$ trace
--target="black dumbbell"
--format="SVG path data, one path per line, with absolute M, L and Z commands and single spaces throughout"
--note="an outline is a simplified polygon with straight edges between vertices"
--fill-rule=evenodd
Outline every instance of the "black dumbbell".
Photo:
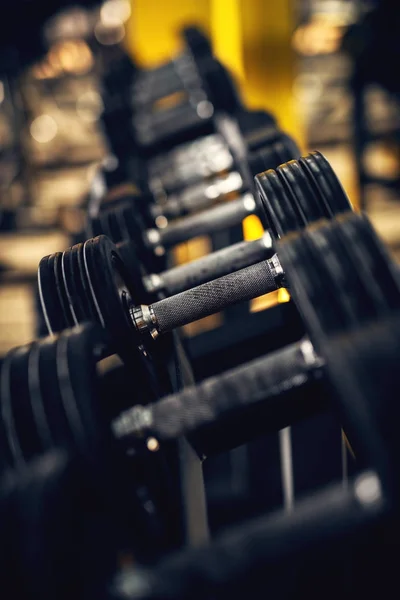
M 179 316 L 180 324 L 211 314 L 241 300 L 247 300 L 276 289 L 283 284 L 283 271 L 267 237 L 260 241 L 225 250 L 217 255 L 210 255 L 198 260 L 193 268 L 194 282 L 208 281 L 202 285 L 154 304 L 151 309 L 129 308 L 130 302 L 139 303 L 149 289 L 149 283 L 158 289 L 171 285 L 171 290 L 191 286 L 190 267 L 185 265 L 165 273 L 166 284 L 156 280 L 157 286 L 149 279 L 143 281 L 140 266 L 129 246 L 124 249 L 127 265 L 121 260 L 115 247 L 106 237 L 100 237 L 43 259 L 39 266 L 39 286 L 43 310 L 50 331 L 57 331 L 85 320 L 95 320 L 109 329 L 122 340 L 134 323 L 139 321 L 144 310 L 146 314 L 157 313 L 160 307 L 168 330 Z M 260 189 L 260 204 L 263 208 L 266 220 L 278 236 L 301 230 L 321 218 L 331 218 L 340 213 L 351 210 L 349 202 L 327 161 L 317 152 L 306 157 L 260 175 L 257 185 Z M 294 171 L 301 185 L 290 187 L 284 175 Z M 245 267 L 246 259 L 251 263 L 261 254 L 267 254 L 267 260 Z M 212 281 L 214 273 L 219 274 L 224 272 L 229 274 Z M 231 272 L 239 255 L 240 259 L 236 265 L 240 270 Z M 99 270 L 107 274 L 104 278 L 99 275 Z M 147 328 L 143 321 L 138 327 Z M 113 297 L 113 310 L 109 309 Z
M 52 336 L 12 350 L 6 356 L 1 367 L 0 428 L 0 447 L 3 468 L 22 467 L 32 459 L 54 448 L 64 448 L 79 457 L 104 485 L 103 495 L 120 515 L 127 533 L 137 532 L 138 551 L 145 557 L 155 556 L 170 544 L 174 544 L 181 533 L 179 524 L 180 514 L 176 506 L 178 490 L 171 484 L 177 479 L 176 470 L 154 454 L 146 455 L 140 463 L 127 456 L 123 447 L 115 442 L 109 423 L 115 414 L 119 414 L 123 405 L 131 406 L 130 399 L 114 398 L 113 402 L 102 400 L 97 368 L 108 342 L 101 328 L 88 326 L 67 330 L 56 336 Z M 136 360 L 135 369 L 130 369 L 130 384 L 142 398 L 154 394 L 140 360 Z
M 378 589 L 387 589 L 389 595 L 396 583 L 393 569 L 389 570 L 389 584 L 386 578 L 392 550 L 376 534 L 377 527 L 388 523 L 394 530 L 396 521 L 389 507 L 389 496 L 378 474 L 370 468 L 349 479 L 346 486 L 336 482 L 321 490 L 316 490 L 299 500 L 291 514 L 280 510 L 231 527 L 200 548 L 187 549 L 165 557 L 154 569 L 133 568 L 115 576 L 110 597 L 114 600 L 158 600 L 163 597 L 178 600 L 201 600 L 205 597 L 238 599 L 249 593 L 275 598 L 295 599 L 300 592 L 305 597 L 316 600 L 322 596 L 333 598 L 340 596 L 350 598 L 348 587 L 349 569 L 357 561 L 361 568 L 355 569 L 351 579 L 352 587 L 363 592 L 363 597 L 372 598 Z M 371 566 L 371 554 L 373 558 L 372 573 L 365 577 L 366 564 Z M 352 565 L 347 564 L 349 546 L 352 552 Z
M 110 204 L 108 209 L 101 211 L 97 218 L 89 218 L 87 230 L 89 234 L 95 235 L 104 234 L 115 242 L 130 240 L 135 244 L 137 254 L 144 265 L 149 270 L 157 269 L 161 259 L 165 254 L 166 249 L 200 235 L 206 235 L 240 224 L 248 215 L 257 214 L 266 225 L 264 205 L 249 191 L 241 194 L 238 198 L 220 203 L 198 213 L 189 215 L 169 224 L 167 218 L 159 214 L 154 220 L 154 214 L 158 212 L 158 208 L 152 211 L 148 196 L 138 196 L 127 199 L 123 199 L 117 204 Z M 290 139 L 281 139 L 273 144 L 266 153 L 264 166 L 272 167 L 282 163 L 282 159 L 290 160 L 297 151 Z M 155 222 L 165 227 L 156 227 Z M 257 160 L 256 164 L 257 170 L 260 165 Z M 147 227 L 152 221 L 154 226 Z M 287 167 L 281 166 L 282 171 Z M 248 187 L 244 182 L 243 188 Z M 258 172 L 253 170 L 254 175 Z
M 344 352 L 360 344 L 364 334 L 353 333 L 366 327 L 368 335 L 380 330 L 380 323 L 397 313 L 400 306 L 400 282 L 397 270 L 372 228 L 367 218 L 350 213 L 339 220 L 322 224 L 279 243 L 278 252 L 285 270 L 288 285 L 309 337 L 265 357 L 253 361 L 146 407 L 137 406 L 122 415 L 114 424 L 114 430 L 127 437 L 130 431 L 140 439 L 150 437 L 160 441 L 195 433 L 195 444 L 200 454 L 205 455 L 247 440 L 255 435 L 282 428 L 320 408 L 325 408 L 330 391 L 322 388 L 326 379 L 335 381 L 346 403 L 341 377 L 345 381 L 351 376 L 346 374 L 353 366 L 345 368 L 340 353 L 342 337 Z M 377 365 L 387 360 L 384 347 L 377 333 L 375 345 L 360 350 L 360 356 L 367 356 L 372 370 L 374 357 Z M 389 426 L 383 412 L 371 426 L 383 428 Z M 332 370 L 329 360 L 339 361 L 344 371 Z M 396 355 L 395 349 L 389 346 L 386 352 L 392 352 L 391 362 Z M 375 409 L 376 400 L 370 399 L 371 411 Z M 385 388 L 386 397 L 390 398 L 390 388 Z M 354 378 L 360 375 L 354 366 Z M 365 393 L 368 398 L 368 387 L 363 386 Z M 373 391 L 379 398 L 379 388 Z M 357 446 L 361 446 L 362 440 L 358 440 Z M 352 421 L 347 426 L 351 431 Z
M 164 195 L 176 192 L 189 185 L 196 184 L 233 169 L 238 169 L 244 175 L 241 169 L 244 159 L 274 142 L 282 133 L 273 117 L 264 111 L 253 111 L 241 110 L 232 118 L 227 115 L 219 116 L 216 120 L 216 131 L 212 134 L 179 146 L 159 156 L 154 157 L 149 161 L 148 168 L 151 189 L 161 190 Z M 259 171 L 266 169 L 262 167 Z
M 302 317 L 308 337 L 295 344 L 146 406 L 134 406 L 113 419 L 104 417 L 95 399 L 93 379 L 84 386 L 78 374 L 78 364 L 89 379 L 88 359 L 93 365 L 95 354 L 79 354 L 71 347 L 64 369 L 58 350 L 69 339 L 79 348 L 85 343 L 86 353 L 92 339 L 76 332 L 64 333 L 57 339 L 39 343 L 39 349 L 48 346 L 53 366 L 52 373 L 40 372 L 37 366 L 35 376 L 42 386 L 42 393 L 54 410 L 47 418 L 47 427 L 59 444 L 79 444 L 80 453 L 93 454 L 98 458 L 107 451 L 99 433 L 111 426 L 113 437 L 139 449 L 150 440 L 149 450 L 158 449 L 163 442 L 189 437 L 200 456 L 207 456 L 244 443 L 260 434 L 277 430 L 326 407 L 329 397 L 344 407 L 342 421 L 361 456 L 365 456 L 363 441 L 353 431 L 352 415 L 361 409 L 356 405 L 347 406 L 341 382 L 349 380 L 353 362 L 345 370 L 340 354 L 341 343 L 347 357 L 352 351 L 361 368 L 354 368 L 354 377 L 364 376 L 368 366 L 375 375 L 374 360 L 382 373 L 396 361 L 400 334 L 397 329 L 397 345 L 388 345 L 385 355 L 384 340 L 377 335 L 387 319 L 398 318 L 400 303 L 400 283 L 397 270 L 366 217 L 350 213 L 338 220 L 321 223 L 280 243 L 279 252 L 286 270 L 293 299 Z M 19 455 L 30 458 L 33 446 L 42 449 L 48 442 L 33 409 L 37 409 L 32 378 L 34 359 L 19 363 L 21 350 L 6 357 L 2 370 L 3 410 L 3 456 L 10 456 L 13 463 Z M 73 422 L 67 422 L 67 433 L 59 433 L 61 427 L 66 428 L 58 414 L 63 406 L 57 395 L 57 390 L 69 389 L 68 409 L 82 415 L 81 438 L 77 437 Z M 366 432 L 373 427 L 387 432 L 387 441 L 393 448 L 398 442 L 383 411 L 376 415 L 376 423 L 362 422 Z M 136 397 L 130 401 L 135 405 L 143 392 L 139 369 L 136 376 Z M 371 387 L 370 411 L 374 410 L 379 390 Z M 372 338 L 376 330 L 376 344 L 361 346 L 366 335 Z M 393 391 L 389 383 L 384 387 L 386 400 L 392 402 Z M 28 347 L 24 352 L 32 358 L 34 348 Z M 382 468 L 375 460 L 373 466 L 384 475 Z M 336 360 L 343 368 L 343 372 L 336 368 Z M 359 348 L 359 360 L 353 348 Z M 52 376 L 52 385 L 45 379 Z M 91 428 L 85 437 L 85 427 Z

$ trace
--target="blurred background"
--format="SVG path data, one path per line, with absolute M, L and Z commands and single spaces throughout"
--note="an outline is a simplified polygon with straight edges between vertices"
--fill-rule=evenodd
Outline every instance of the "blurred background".
M 108 66 L 126 52 L 142 67 L 156 66 L 180 51 L 179 31 L 185 24 L 199 25 L 210 37 L 216 55 L 234 75 L 244 102 L 251 108 L 263 108 L 275 114 L 283 129 L 294 136 L 304 150 L 319 149 L 331 161 L 354 205 L 368 212 L 377 228 L 396 256 L 400 257 L 400 123 L 399 100 L 400 18 L 397 0 L 368 1 L 357 0 L 187 0 L 108 0 L 89 8 L 78 7 L 65 9 L 48 18 L 40 37 L 44 49 L 18 69 L 18 57 L 4 51 L 1 62 L 8 65 L 0 79 L 0 357 L 11 347 L 31 340 L 36 336 L 35 293 L 37 265 L 42 256 L 65 249 L 82 230 L 85 202 L 97 168 L 107 155 L 107 141 L 102 128 L 102 77 Z M 204 251 L 203 245 L 194 243 L 190 252 L 187 247 L 178 250 L 177 260 L 186 260 Z M 245 237 L 254 237 L 259 233 L 258 224 L 250 219 L 244 226 Z M 21 14 L 21 36 L 25 35 L 31 21 Z M 7 27 L 7 10 L 3 16 L 3 28 Z

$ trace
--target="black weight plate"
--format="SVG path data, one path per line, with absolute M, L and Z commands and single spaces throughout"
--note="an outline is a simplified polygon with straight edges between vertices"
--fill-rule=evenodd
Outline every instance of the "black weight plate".
M 359 216 L 358 218 L 346 220 L 338 231 L 343 241 L 343 245 L 348 255 L 348 260 L 354 265 L 354 271 L 364 290 L 364 300 L 363 305 L 369 304 L 371 307 L 370 317 L 377 317 L 385 315 L 387 311 L 387 301 L 385 295 L 385 291 L 382 289 L 381 282 L 372 276 L 373 268 L 368 242 L 370 237 L 368 230 L 366 231 L 363 217 Z
M 329 226 L 324 227 L 314 230 L 310 234 L 314 244 L 316 253 L 319 254 L 327 274 L 336 290 L 335 295 L 335 302 L 339 304 L 346 322 L 346 328 L 354 327 L 374 314 L 374 308 L 358 274 L 356 265 L 347 251 L 339 232 L 343 223 L 332 221 Z
M 344 212 L 352 211 L 353 209 L 349 199 L 346 194 L 340 182 L 328 161 L 320 152 L 311 152 L 310 154 L 299 159 L 299 163 L 303 166 L 304 172 L 308 174 L 310 181 L 315 187 L 321 199 L 325 204 L 328 211 L 331 211 L 331 216 Z
M 130 320 L 129 307 L 132 295 L 128 283 L 128 275 L 115 245 L 105 236 L 99 236 L 86 242 L 84 249 L 86 270 L 101 325 L 111 333 L 113 337 L 121 341 L 131 339 L 135 336 L 136 332 Z
M 4 435 L 1 445 L 5 450 L 5 454 L 10 465 L 21 466 L 25 463 L 25 458 L 20 443 L 17 430 L 13 408 L 13 399 L 11 395 L 11 369 L 13 357 L 17 350 L 14 349 L 7 354 L 3 362 L 1 373 L 1 409 L 2 437 Z
M 332 290 L 320 281 L 325 276 L 322 267 L 316 267 L 313 254 L 305 234 L 292 234 L 278 244 L 277 251 L 288 282 L 287 286 L 304 322 L 305 326 L 313 341 L 326 335 L 326 331 L 331 331 L 337 329 L 337 310 L 332 305 Z
M 73 429 L 68 419 L 64 408 L 60 391 L 58 367 L 59 354 L 58 345 L 60 339 L 63 339 L 63 333 L 55 338 L 45 338 L 39 342 L 39 356 L 37 362 L 36 382 L 39 382 L 39 389 L 48 428 L 51 433 L 51 439 L 55 447 L 70 448 L 75 448 L 73 433 Z
M 75 275 L 73 265 L 72 248 L 69 248 L 62 253 L 61 266 L 64 286 L 71 314 L 73 319 L 74 325 L 76 325 L 81 322 L 85 317 L 79 303 L 79 298 L 75 283 Z
M 304 227 L 304 221 L 295 209 L 292 200 L 288 196 L 276 172 L 272 170 L 269 170 L 256 176 L 255 181 L 258 193 L 259 205 L 261 209 L 261 217 L 276 239 L 278 239 L 294 231 L 301 231 Z
M 321 222 L 321 226 L 311 231 L 306 231 L 304 238 L 312 258 L 309 265 L 310 275 L 312 271 L 313 283 L 316 289 L 315 295 L 321 294 L 323 288 L 324 299 L 318 302 L 318 315 L 326 335 L 350 326 L 353 317 L 346 301 L 346 296 L 342 297 L 342 285 L 346 280 L 342 267 L 343 259 L 335 239 L 331 239 L 325 230 L 329 230 L 329 225 Z
M 87 320 L 91 322 L 96 322 L 98 318 L 96 308 L 94 304 L 86 272 L 84 260 L 84 244 L 82 243 L 73 246 L 76 251 L 74 254 L 78 268 L 80 285 L 79 286 L 81 298 L 85 313 L 87 316 Z
M 29 382 L 29 364 L 30 354 L 36 344 L 17 348 L 14 353 L 10 365 L 10 396 L 16 435 L 17 435 L 22 454 L 26 460 L 42 451 L 42 444 L 36 426 L 30 393 Z
M 343 235 L 346 236 L 347 243 L 351 244 L 352 239 L 357 239 L 357 244 L 353 244 L 352 250 L 355 258 L 358 262 L 358 271 L 363 278 L 364 284 L 369 293 L 375 297 L 377 310 L 379 315 L 386 314 L 388 311 L 397 310 L 400 304 L 400 284 L 398 272 L 393 260 L 366 216 L 359 216 L 358 219 L 354 218 L 346 220 L 346 226 L 343 230 Z
M 384 478 L 385 493 L 393 491 L 392 484 L 398 490 L 398 463 L 400 454 L 398 429 L 399 409 L 397 388 L 398 374 L 398 358 L 400 351 L 400 319 L 396 312 L 388 318 L 378 319 L 347 335 L 328 340 L 321 348 L 326 364 L 325 370 L 330 384 L 334 391 L 334 397 L 339 409 L 346 433 L 360 463 L 376 469 Z
M 73 288 L 73 294 L 76 299 L 75 302 L 75 313 L 77 317 L 77 321 L 80 323 L 93 320 L 92 314 L 82 279 L 82 276 L 79 261 L 79 257 L 83 246 L 82 242 L 73 246 L 70 250 L 69 255 L 70 283 Z
M 96 368 L 96 363 L 104 353 L 107 343 L 105 332 L 98 326 L 88 325 L 65 333 L 67 344 L 67 354 L 63 356 L 67 363 L 63 368 L 68 370 L 68 376 L 63 378 L 62 394 L 65 406 L 70 408 L 73 404 L 79 413 L 81 422 L 84 428 L 84 437 L 82 441 L 86 448 L 86 453 L 90 453 L 95 456 L 108 450 L 107 446 L 112 443 L 111 430 L 107 427 L 106 416 L 99 401 L 98 379 Z
M 53 447 L 55 445 L 50 426 L 48 421 L 41 391 L 41 384 L 40 379 L 39 364 L 41 345 L 37 343 L 32 346 L 32 348 L 29 356 L 28 369 L 28 380 L 31 405 L 37 433 L 41 442 L 41 446 L 43 451 Z
M 304 219 L 305 225 L 316 221 L 325 217 L 327 218 L 331 215 L 327 215 L 323 205 L 319 201 L 313 190 L 309 185 L 297 161 L 292 160 L 278 167 L 277 171 L 282 180 L 287 187 L 288 193 L 299 206 Z
M 68 326 L 64 316 L 63 307 L 59 299 L 56 286 L 54 266 L 55 254 L 42 258 L 39 264 L 38 271 L 38 287 L 40 300 L 43 313 L 47 328 L 50 334 L 60 331 Z
M 56 253 L 53 264 L 54 272 L 55 284 L 57 293 L 60 303 L 62 307 L 62 311 L 66 322 L 68 326 L 74 326 L 74 320 L 70 308 L 67 294 L 64 283 L 62 268 L 62 253 Z
M 290 136 L 282 134 L 279 138 L 271 143 L 256 150 L 248 154 L 247 160 L 253 177 L 269 169 L 276 169 L 279 165 L 296 158 L 300 153 L 295 143 Z

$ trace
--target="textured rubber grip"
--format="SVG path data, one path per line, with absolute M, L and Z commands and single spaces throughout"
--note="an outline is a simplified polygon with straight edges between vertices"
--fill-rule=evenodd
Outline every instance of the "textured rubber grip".
M 256 208 L 256 204 L 250 193 L 236 200 L 231 201 L 195 215 L 191 215 L 176 222 L 159 231 L 160 235 L 160 242 L 163 246 L 168 247 L 188 240 L 200 235 L 206 235 L 238 224 L 250 214 L 254 213 Z
M 281 420 L 276 411 L 284 410 L 274 400 L 286 392 L 295 388 L 303 388 L 309 381 L 311 375 L 321 364 L 317 359 L 310 364 L 302 350 L 302 343 L 297 343 L 214 377 L 209 378 L 197 386 L 189 387 L 178 393 L 169 396 L 152 405 L 152 419 L 151 432 L 160 440 L 175 439 L 183 435 L 188 435 L 203 427 L 215 424 L 230 413 L 250 407 L 263 401 L 264 407 L 265 431 L 268 431 L 269 422 L 273 431 L 276 422 Z M 290 415 L 283 415 L 281 416 L 290 422 Z M 270 410 L 268 415 L 268 405 Z
M 271 258 L 274 252 L 271 239 L 268 233 L 261 238 L 254 241 L 244 241 L 222 249 L 199 259 L 173 268 L 159 274 L 160 280 L 160 288 L 166 291 L 168 295 L 176 294 L 246 267 L 266 259 Z
M 215 313 L 241 301 L 249 300 L 277 289 L 277 284 L 268 261 L 263 261 L 206 283 L 162 300 L 151 305 L 157 322 L 157 329 L 161 334 Z

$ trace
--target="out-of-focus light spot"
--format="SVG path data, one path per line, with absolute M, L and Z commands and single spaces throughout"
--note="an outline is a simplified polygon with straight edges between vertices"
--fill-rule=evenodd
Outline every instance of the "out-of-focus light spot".
M 343 27 L 323 16 L 315 16 L 311 21 L 298 27 L 294 33 L 292 39 L 292 47 L 300 54 L 308 56 L 333 53 L 339 50 L 344 31 Z
M 154 452 L 159 450 L 159 443 L 157 439 L 153 437 L 149 437 L 147 441 L 147 446 L 148 450 Z
M 2 81 L 0 81 L 0 104 L 4 101 L 5 95 L 4 85 Z
M 117 44 L 121 42 L 125 36 L 125 27 L 121 22 L 118 26 L 110 28 L 105 26 L 102 21 L 98 21 L 95 27 L 94 32 L 96 38 L 98 42 L 102 45 L 109 46 Z
M 324 89 L 320 75 L 312 73 L 304 73 L 295 77 L 293 84 L 293 94 L 296 100 L 302 104 L 315 102 L 322 96 Z
M 98 120 L 101 113 L 103 109 L 103 103 L 99 93 L 93 90 L 89 90 L 78 97 L 76 104 L 76 111 L 78 115 L 83 121 L 90 122 L 94 122 Z
M 129 0 L 107 0 L 101 8 L 100 13 L 100 17 L 103 24 L 107 27 L 114 27 L 118 26 L 122 24 L 128 20 L 131 14 L 131 9 Z
M 155 222 L 157 226 L 159 229 L 163 229 L 167 227 L 168 223 L 168 219 L 163 215 L 160 215 L 156 218 Z
M 278 291 L 278 302 L 280 303 L 284 303 L 289 302 L 291 298 L 289 293 L 287 289 L 285 288 L 280 288 Z
M 199 102 L 196 109 L 197 113 L 200 118 L 205 119 L 210 118 L 213 114 L 214 110 L 213 105 L 208 101 L 204 100 L 200 102 Z
M 49 115 L 44 114 L 38 117 L 31 123 L 30 130 L 31 135 L 36 142 L 43 143 L 47 143 L 54 139 L 58 131 L 58 127 L 56 121 Z

